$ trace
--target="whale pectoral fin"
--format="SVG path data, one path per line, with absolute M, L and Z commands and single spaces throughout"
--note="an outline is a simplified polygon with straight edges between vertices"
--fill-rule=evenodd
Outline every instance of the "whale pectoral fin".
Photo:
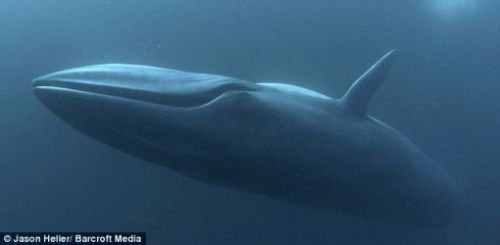
M 365 116 L 367 112 L 367 106 L 369 101 L 378 88 L 379 88 L 384 81 L 395 59 L 396 50 L 391 50 L 381 58 L 373 65 L 361 76 L 357 79 L 340 100 L 340 104 L 347 112 L 360 116 Z

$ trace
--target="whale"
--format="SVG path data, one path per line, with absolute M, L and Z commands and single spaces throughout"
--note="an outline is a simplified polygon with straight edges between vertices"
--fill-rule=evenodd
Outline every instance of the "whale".
M 343 96 L 336 98 L 292 84 L 269 82 L 252 82 L 232 77 L 139 65 L 119 64 L 92 65 L 62 70 L 36 78 L 32 83 L 34 94 L 51 112 L 75 129 L 109 146 L 151 163 L 158 164 L 204 183 L 269 197 L 311 208 L 329 211 L 350 216 L 427 228 L 445 227 L 458 221 L 462 211 L 462 195 L 456 183 L 445 170 L 429 158 L 413 143 L 396 129 L 369 115 L 368 108 L 370 100 L 388 76 L 396 56 L 396 51 L 391 49 L 356 80 Z

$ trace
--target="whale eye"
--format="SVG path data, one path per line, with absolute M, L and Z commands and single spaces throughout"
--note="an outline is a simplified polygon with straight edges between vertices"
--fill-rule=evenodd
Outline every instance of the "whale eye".
M 187 96 L 185 99 L 190 101 L 185 101 L 186 105 L 191 104 L 191 106 L 200 106 L 209 103 L 222 97 L 224 97 L 239 103 L 243 101 L 250 96 L 249 92 L 255 91 L 255 89 L 247 87 L 243 85 L 239 84 L 226 84 L 221 86 L 220 86 L 205 92 L 197 94 L 193 96 Z M 179 99 L 183 99 L 180 96 Z
M 213 99 L 223 94 L 232 95 L 243 95 L 248 91 L 255 91 L 255 89 L 247 87 L 241 84 L 225 84 L 223 85 L 215 88 L 201 95 L 206 98 L 211 98 Z

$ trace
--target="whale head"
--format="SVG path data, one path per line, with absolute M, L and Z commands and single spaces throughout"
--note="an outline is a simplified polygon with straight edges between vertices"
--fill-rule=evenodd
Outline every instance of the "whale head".
M 192 73 L 146 66 L 114 64 L 88 66 L 61 71 L 34 79 L 33 86 L 35 95 L 55 114 L 76 129 L 106 144 L 147 161 L 162 165 L 204 182 L 260 194 L 310 207 L 332 210 L 349 214 L 427 227 L 443 226 L 455 222 L 461 211 L 461 195 L 453 180 L 436 164 L 430 160 L 408 139 L 391 127 L 367 115 L 367 104 L 386 76 L 394 59 L 394 50 L 383 57 L 355 82 L 342 98 L 334 99 L 314 91 L 288 84 L 274 83 L 254 83 L 230 77 Z
M 261 95 L 272 93 L 273 88 L 230 77 L 186 72 L 147 66 L 119 64 L 105 64 L 70 69 L 50 74 L 37 78 L 33 82 L 34 93 L 49 109 L 71 126 L 105 143 L 147 160 L 178 169 L 190 168 L 212 158 L 214 152 L 229 153 L 223 145 L 235 143 L 227 141 L 228 137 L 236 139 L 246 133 L 253 133 L 259 129 L 255 118 L 271 112 L 265 105 L 266 96 Z M 244 147 L 245 142 L 239 142 L 240 146 Z

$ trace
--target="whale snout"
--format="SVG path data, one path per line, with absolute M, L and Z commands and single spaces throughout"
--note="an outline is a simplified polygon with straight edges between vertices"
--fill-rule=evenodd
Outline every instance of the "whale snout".
M 228 77 L 205 74 L 194 74 L 167 69 L 146 66 L 113 64 L 80 67 L 61 71 L 36 78 L 32 83 L 35 95 L 43 101 L 46 95 L 62 92 L 80 94 L 84 93 L 89 95 L 113 97 L 157 104 L 165 106 L 184 108 L 201 106 L 206 104 L 226 93 L 238 91 L 255 91 L 259 89 L 255 84 Z

